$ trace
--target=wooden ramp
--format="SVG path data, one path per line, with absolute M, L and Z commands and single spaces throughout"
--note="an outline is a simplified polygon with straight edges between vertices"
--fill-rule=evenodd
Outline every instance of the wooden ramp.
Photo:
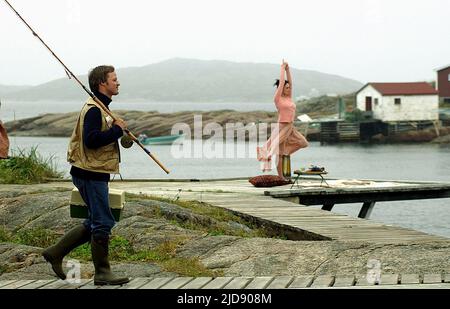
M 169 198 L 179 198 L 183 200 L 197 200 L 230 210 L 242 216 L 247 217 L 259 223 L 270 223 L 286 231 L 291 235 L 297 234 L 300 240 L 323 240 L 362 241 L 372 243 L 395 244 L 394 243 L 448 241 L 445 237 L 431 235 L 410 229 L 389 225 L 313 208 L 264 195 L 265 189 L 255 188 L 245 180 L 233 180 L 231 181 L 180 182 L 148 182 L 144 183 L 136 182 L 117 182 L 112 184 L 112 188 L 117 188 L 132 193 L 163 196 Z M 289 191 L 290 186 L 285 186 L 283 192 Z
M 257 197 L 239 196 L 236 195 L 230 196 L 223 194 L 219 196 L 204 196 L 202 200 L 210 204 L 231 210 L 244 216 L 250 216 L 262 223 L 269 221 L 285 227 L 291 227 L 313 240 L 362 241 L 372 243 L 380 243 L 389 244 L 409 242 L 419 242 L 448 241 L 447 238 L 436 236 L 413 230 L 384 224 L 358 218 L 353 218 L 346 215 L 338 214 L 323 210 L 315 209 L 278 199 L 274 199 L 270 197 L 265 198 L 261 196 Z
M 117 181 L 111 183 L 111 187 L 131 193 L 158 196 L 169 199 L 194 200 L 204 202 L 236 212 L 257 222 L 268 223 L 280 227 L 292 235 L 296 233 L 300 239 L 311 240 L 325 240 L 358 241 L 373 243 L 392 244 L 410 242 L 423 242 L 446 241 L 450 240 L 444 237 L 431 235 L 418 231 L 334 213 L 326 210 L 316 209 L 299 204 L 299 198 L 294 196 L 295 203 L 265 195 L 266 188 L 255 188 L 245 179 L 236 179 L 232 180 L 186 181 Z M 377 197 L 376 190 L 386 191 L 397 187 L 399 194 L 406 194 L 404 190 L 418 189 L 422 188 L 426 194 L 442 194 L 441 197 L 446 197 L 450 188 L 449 184 L 439 187 L 432 183 L 433 189 L 425 183 L 416 183 L 383 181 L 373 182 L 373 187 L 368 189 L 366 185 L 346 184 L 351 182 L 340 180 L 327 180 L 334 191 L 341 192 L 348 190 L 357 190 Z M 320 180 L 303 179 L 300 183 L 304 192 L 321 192 L 331 188 L 324 188 L 320 186 Z M 56 187 L 73 188 L 72 184 L 67 182 L 36 185 L 35 188 Z M 290 190 L 290 185 L 275 189 L 276 192 L 281 191 L 284 197 L 289 199 L 289 193 L 299 194 L 298 190 Z
M 431 288 L 450 288 L 450 274 L 382 274 L 376 278 L 367 277 L 367 275 L 358 274 L 343 276 L 336 275 L 304 276 L 231 277 L 163 277 L 133 278 L 129 283 L 122 286 L 95 286 L 92 279 L 83 279 L 78 282 L 73 282 L 58 280 L 16 280 L 0 281 L 0 289 L 173 289 L 189 289 L 193 290 L 198 289 L 243 289 L 250 290 L 283 289 L 328 288 L 387 288 L 391 289 L 396 288 L 412 288 L 416 289 Z

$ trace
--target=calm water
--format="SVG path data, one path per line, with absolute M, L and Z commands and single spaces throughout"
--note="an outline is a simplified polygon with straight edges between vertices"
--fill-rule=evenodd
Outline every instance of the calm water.
M 358 145 L 350 146 L 321 146 L 317 143 L 313 143 L 310 147 L 300 151 L 292 157 L 293 170 L 313 164 L 326 167 L 330 178 L 435 181 L 450 182 L 450 147 L 434 145 L 385 145 L 363 146 Z M 122 150 L 122 161 L 121 169 L 124 179 L 149 179 L 153 178 L 166 179 L 170 178 L 195 179 L 207 179 L 237 177 L 249 177 L 261 174 L 259 170 L 259 163 L 253 158 L 229 159 L 177 159 L 171 146 L 154 146 L 149 150 L 172 172 L 168 177 L 140 148 L 136 147 L 126 150 Z M 435 199 L 414 201 L 377 203 L 371 215 L 371 220 L 408 227 L 430 233 L 450 237 L 450 199 Z M 68 138 L 41 138 L 11 137 L 12 148 L 28 149 L 33 146 L 38 146 L 38 151 L 45 156 L 53 155 L 58 169 L 65 172 L 68 178 L 69 165 L 65 161 Z M 353 216 L 357 216 L 361 205 L 356 204 L 334 206 L 333 211 Z M 250 149 L 254 149 L 257 145 L 233 144 L 225 147 L 240 147 L 240 154 L 246 146 Z
M 195 103 L 184 102 L 144 103 L 124 103 L 119 100 L 112 103 L 112 109 L 117 110 L 157 111 L 163 113 L 170 113 L 184 111 L 209 111 L 229 109 L 229 110 L 250 111 L 256 110 L 269 111 L 276 111 L 273 103 Z M 63 113 L 79 111 L 83 104 L 81 101 L 71 102 L 58 102 L 50 101 L 28 102 L 2 101 L 0 112 L 0 120 L 5 122 L 27 118 L 49 113 Z

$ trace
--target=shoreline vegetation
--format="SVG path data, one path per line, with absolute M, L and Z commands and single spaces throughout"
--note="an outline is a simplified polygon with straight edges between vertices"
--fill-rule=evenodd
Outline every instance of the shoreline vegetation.
M 36 146 L 28 150 L 24 150 L 20 149 L 11 151 L 11 158 L 0 160 L 0 184 L 32 184 L 48 182 L 48 179 L 58 179 L 62 178 L 62 173 L 57 171 L 56 167 L 53 162 L 53 157 L 45 158 L 38 153 Z

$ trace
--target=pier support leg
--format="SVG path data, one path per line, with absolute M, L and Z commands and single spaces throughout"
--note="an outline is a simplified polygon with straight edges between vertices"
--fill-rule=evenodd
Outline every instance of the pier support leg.
M 331 211 L 335 204 L 331 203 L 326 203 L 328 204 L 324 204 L 322 208 L 322 210 Z
M 376 202 L 374 201 L 368 201 L 370 202 L 365 202 L 362 207 L 359 213 L 358 218 L 368 219 L 369 218 L 374 207 Z

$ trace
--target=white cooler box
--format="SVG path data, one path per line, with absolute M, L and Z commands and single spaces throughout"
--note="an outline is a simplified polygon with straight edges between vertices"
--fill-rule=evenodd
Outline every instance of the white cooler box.
M 70 210 L 70 214 L 72 218 L 88 218 L 88 210 L 87 206 L 83 200 L 77 188 L 74 188 L 71 193 Z M 124 208 L 125 200 L 125 192 L 121 190 L 113 189 L 109 189 L 109 202 L 111 210 L 116 222 L 120 221 L 121 215 Z

